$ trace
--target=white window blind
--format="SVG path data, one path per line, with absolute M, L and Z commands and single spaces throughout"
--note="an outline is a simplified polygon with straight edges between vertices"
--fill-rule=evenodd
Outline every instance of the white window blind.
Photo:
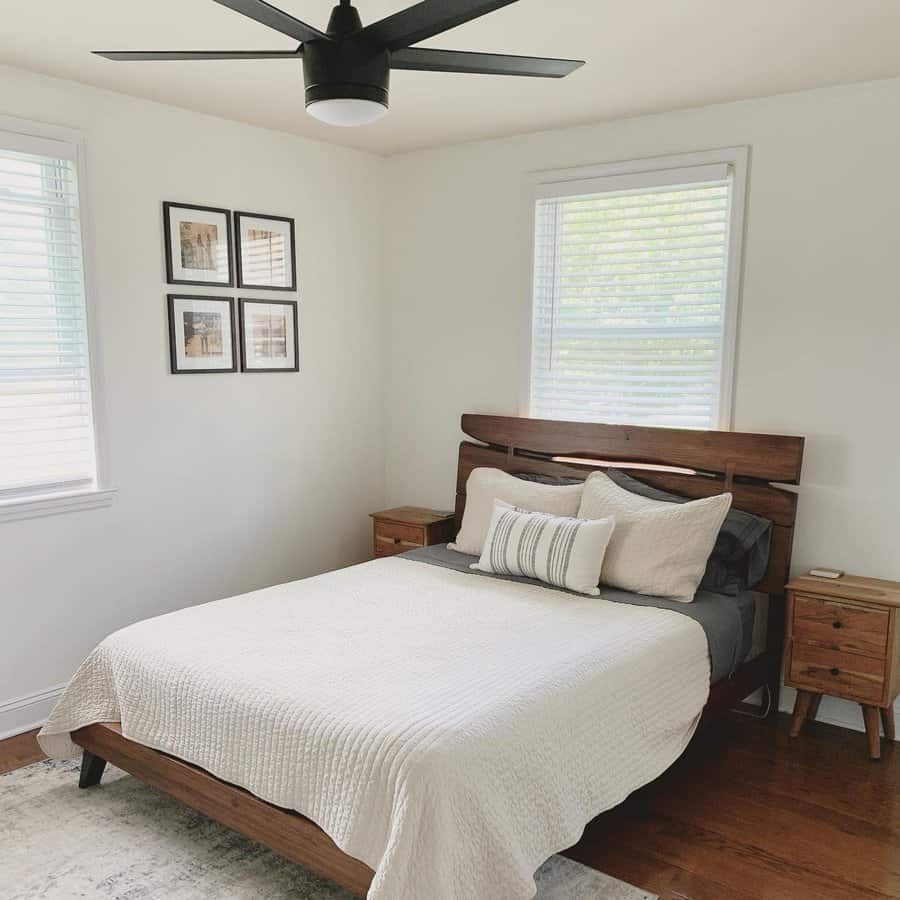
M 96 472 L 79 205 L 77 146 L 66 142 L 0 131 L 0 499 L 80 489 L 96 484 Z
M 717 428 L 723 423 L 722 406 L 731 378 L 728 334 L 729 253 L 733 180 L 731 167 L 724 163 L 547 184 L 540 187 L 536 208 L 534 288 L 530 398 L 530 415 L 541 418 L 694 428 Z

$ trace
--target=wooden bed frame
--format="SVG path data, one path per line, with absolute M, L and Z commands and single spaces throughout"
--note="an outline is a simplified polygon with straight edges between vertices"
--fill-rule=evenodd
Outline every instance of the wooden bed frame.
M 785 619 L 784 587 L 789 578 L 797 495 L 770 483 L 799 484 L 804 440 L 797 437 L 560 422 L 480 415 L 463 415 L 461 429 L 478 443 L 465 441 L 459 446 L 456 514 L 459 525 L 464 510 L 466 481 L 473 467 L 492 466 L 514 474 L 538 474 L 585 478 L 593 471 L 614 467 L 628 470 L 647 483 L 694 499 L 732 491 L 734 507 L 771 519 L 774 527 L 768 571 L 756 590 L 770 595 L 766 651 L 712 688 L 704 716 L 734 707 L 759 688 L 768 689 L 767 713 L 777 710 Z M 343 853 L 317 825 L 297 813 L 268 804 L 243 789 L 224 782 L 194 766 L 125 738 L 118 723 L 98 723 L 72 732 L 72 740 L 84 750 L 79 787 L 98 785 L 107 761 L 213 819 L 256 840 L 359 895 L 366 894 L 374 873 L 367 865 Z

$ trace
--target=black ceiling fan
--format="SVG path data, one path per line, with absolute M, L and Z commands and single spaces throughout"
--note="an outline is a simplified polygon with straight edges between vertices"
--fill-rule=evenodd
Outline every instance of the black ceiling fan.
M 95 51 L 96 55 L 118 61 L 179 60 L 302 59 L 308 112 L 332 125 L 362 125 L 384 116 L 388 106 L 389 74 L 391 69 L 562 78 L 583 65 L 582 61 L 412 47 L 414 44 L 510 4 L 517 0 L 426 0 L 365 27 L 350 0 L 342 0 L 333 10 L 325 33 L 262 0 L 214 0 L 301 43 L 294 51 Z

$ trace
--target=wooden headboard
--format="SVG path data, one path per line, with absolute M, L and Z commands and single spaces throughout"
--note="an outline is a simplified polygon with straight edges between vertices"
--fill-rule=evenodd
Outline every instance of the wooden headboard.
M 804 444 L 803 437 L 564 422 L 511 417 L 465 414 L 462 418 L 462 431 L 480 443 L 462 442 L 458 459 L 456 517 L 459 526 L 465 505 L 466 483 L 471 470 L 484 465 L 516 474 L 527 473 L 586 478 L 592 471 L 618 467 L 657 487 L 694 499 L 732 491 L 734 507 L 772 520 L 773 534 L 768 571 L 756 590 L 780 597 L 789 578 L 797 495 L 771 483 L 799 484 Z

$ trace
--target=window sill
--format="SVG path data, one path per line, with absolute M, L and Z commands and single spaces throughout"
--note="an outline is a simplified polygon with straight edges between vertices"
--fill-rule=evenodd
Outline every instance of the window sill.
M 0 523 L 11 521 L 49 516 L 65 513 L 108 507 L 113 501 L 116 491 L 92 489 L 65 493 L 40 495 L 0 501 Z

